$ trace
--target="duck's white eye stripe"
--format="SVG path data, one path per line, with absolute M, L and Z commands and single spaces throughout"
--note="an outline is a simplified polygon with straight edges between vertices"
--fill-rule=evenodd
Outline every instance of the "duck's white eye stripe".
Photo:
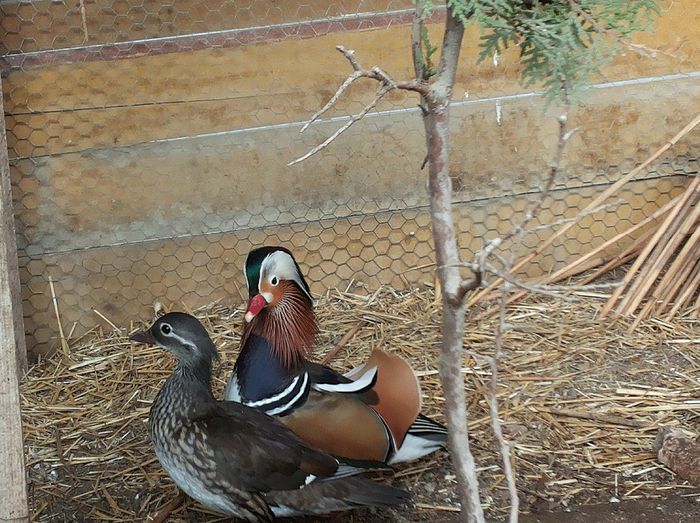
M 263 260 L 261 264 L 260 269 L 258 281 L 258 293 L 261 290 L 263 281 L 263 276 L 269 272 L 274 272 L 275 270 L 274 258 L 275 252 L 267 255 Z
M 272 286 L 276 285 L 282 280 L 294 281 L 311 300 L 313 299 L 308 290 L 307 286 L 293 257 L 289 253 L 279 250 L 271 253 L 262 261 L 259 282 L 259 289 L 263 282 L 263 276 L 267 277 L 269 282 Z M 276 283 L 272 280 L 276 278 Z
M 188 348 L 193 351 L 197 351 L 197 348 L 195 344 L 194 344 L 190 341 L 185 339 L 178 335 L 173 332 L 169 333 L 169 337 L 175 338 L 178 341 L 184 346 Z

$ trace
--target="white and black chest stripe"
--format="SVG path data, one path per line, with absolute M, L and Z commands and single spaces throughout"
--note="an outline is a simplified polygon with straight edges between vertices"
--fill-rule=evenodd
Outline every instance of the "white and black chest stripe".
M 234 373 L 229 383 L 225 392 L 225 398 L 230 401 L 235 401 L 264 412 L 269 415 L 282 416 L 291 412 L 305 401 L 311 388 L 308 371 L 295 376 L 285 388 L 279 392 L 275 394 L 265 398 L 254 400 L 249 400 L 242 395 L 237 375 Z

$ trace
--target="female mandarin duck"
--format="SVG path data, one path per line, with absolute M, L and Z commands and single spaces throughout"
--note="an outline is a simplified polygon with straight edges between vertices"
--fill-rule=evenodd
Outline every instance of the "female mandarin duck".
M 161 317 L 148 330 L 131 335 L 132 341 L 161 346 L 179 360 L 176 369 L 165 382 L 154 400 L 150 413 L 150 435 L 159 461 L 181 490 L 211 509 L 249 521 L 271 521 L 277 516 L 320 514 L 366 506 L 393 506 L 407 501 L 409 495 L 405 491 L 355 476 L 362 469 L 346 464 L 340 465 L 338 460 L 325 452 L 311 447 L 276 419 L 239 403 L 214 400 L 210 387 L 212 360 L 218 357 L 216 349 L 206 330 L 196 318 L 183 313 L 170 313 Z
M 400 357 L 376 349 L 364 365 L 342 376 L 328 367 L 308 361 L 318 330 L 309 287 L 290 251 L 281 247 L 262 247 L 251 252 L 247 257 L 244 270 L 250 297 L 245 318 L 246 324 L 241 342 L 242 348 L 225 392 L 226 398 L 277 416 L 298 435 L 313 446 L 340 457 L 392 464 L 417 459 L 447 445 L 447 432 L 444 426 L 420 414 L 421 394 L 419 383 L 411 367 Z

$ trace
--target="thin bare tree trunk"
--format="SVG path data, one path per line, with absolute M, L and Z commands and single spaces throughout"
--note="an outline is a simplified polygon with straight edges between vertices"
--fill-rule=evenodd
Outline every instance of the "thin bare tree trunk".
M 429 150 L 429 180 L 433 231 L 439 277 L 442 287 L 443 318 L 442 323 L 442 347 L 440 363 L 440 374 L 444 392 L 448 421 L 450 452 L 460 488 L 459 492 L 465 520 L 471 523 L 485 521 L 481 506 L 474 459 L 469 447 L 464 381 L 461 371 L 463 360 L 463 340 L 465 308 L 463 301 L 458 295 L 461 282 L 460 265 L 452 215 L 452 186 L 448 168 L 448 107 L 443 107 L 440 113 L 431 112 L 424 119 Z
M 355 122 L 363 118 L 385 94 L 394 89 L 410 90 L 420 94 L 426 136 L 432 223 L 438 274 L 442 289 L 443 320 L 442 329 L 443 340 L 440 363 L 440 372 L 446 403 L 451 455 L 458 481 L 463 520 L 469 523 L 484 523 L 484 515 L 481 507 L 475 463 L 469 444 L 464 382 L 461 372 L 463 357 L 463 337 L 466 293 L 478 287 L 481 281 L 481 273 L 475 270 L 475 278 L 470 281 L 463 280 L 460 271 L 461 265 L 452 214 L 452 185 L 449 173 L 449 109 L 464 30 L 463 25 L 450 8 L 446 8 L 446 22 L 439 65 L 433 72 L 429 56 L 423 56 L 423 45 L 431 46 L 424 39 L 424 22 L 429 13 L 426 0 L 417 0 L 412 36 L 412 50 L 416 79 L 409 81 L 395 81 L 377 66 L 367 70 L 361 66 L 353 51 L 342 46 L 336 47 L 351 64 L 353 71 L 330 99 L 302 129 L 302 131 L 334 105 L 342 93 L 359 78 L 369 78 L 380 82 L 375 98 L 330 137 L 307 153 L 289 164 L 295 164 L 322 150 Z
M 452 213 L 452 185 L 449 173 L 449 107 L 464 28 L 462 23 L 448 10 L 446 26 L 437 80 L 430 86 L 428 95 L 422 97 L 428 156 L 432 223 L 438 275 L 442 288 L 443 319 L 442 324 L 442 347 L 440 363 L 440 374 L 443 385 L 448 421 L 450 452 L 459 485 L 459 492 L 464 522 L 475 523 L 484 522 L 484 516 L 480 501 L 478 480 L 473 456 L 470 452 L 464 382 L 461 372 L 463 359 L 464 305 L 459 254 Z M 414 60 L 419 80 L 422 71 L 418 60 Z

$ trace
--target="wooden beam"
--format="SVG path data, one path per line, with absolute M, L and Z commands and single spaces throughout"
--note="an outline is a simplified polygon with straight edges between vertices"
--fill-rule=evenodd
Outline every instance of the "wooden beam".
M 0 522 L 29 522 L 19 390 L 19 381 L 26 367 L 26 349 L 22 316 L 16 242 L 5 129 L 2 96 L 0 96 L 0 145 L 0 498 Z

